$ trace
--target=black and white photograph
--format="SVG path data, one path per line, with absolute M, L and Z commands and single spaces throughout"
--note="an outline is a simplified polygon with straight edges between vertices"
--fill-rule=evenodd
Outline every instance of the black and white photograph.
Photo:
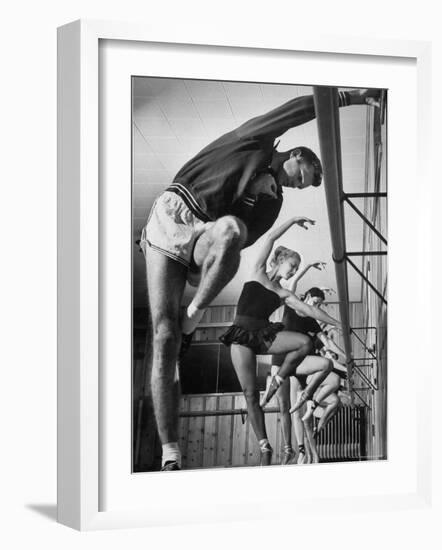
M 132 141 L 132 472 L 165 472 L 196 469 L 290 465 L 296 467 L 334 462 L 384 460 L 388 458 L 387 423 L 387 279 L 387 89 L 318 86 L 297 84 L 223 81 L 133 76 L 131 105 Z

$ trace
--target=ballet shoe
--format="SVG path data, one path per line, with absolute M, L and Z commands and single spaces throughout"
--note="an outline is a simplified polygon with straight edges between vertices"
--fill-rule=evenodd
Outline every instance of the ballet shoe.
M 263 408 L 272 398 L 278 390 L 280 386 L 275 376 L 273 376 L 262 397 L 260 401 L 260 407 Z
M 281 463 L 282 465 L 286 465 L 291 464 L 294 458 L 295 458 L 295 453 L 292 447 L 283 450 L 282 458 Z
M 306 456 L 305 450 L 301 451 L 300 451 L 297 458 L 296 463 L 299 465 L 305 464 L 307 459 Z
M 310 397 L 306 391 L 303 391 L 295 404 L 290 410 L 290 414 L 291 414 L 301 408 L 310 398 Z
M 260 448 L 260 466 L 267 466 L 271 465 L 272 459 L 273 451 L 272 447 L 268 444 L 264 447 Z

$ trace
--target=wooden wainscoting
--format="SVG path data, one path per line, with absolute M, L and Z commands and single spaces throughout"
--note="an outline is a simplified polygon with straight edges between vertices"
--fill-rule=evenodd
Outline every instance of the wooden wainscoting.
M 180 437 L 180 445 L 183 455 L 183 467 L 189 469 L 214 467 L 253 466 L 259 464 L 259 450 L 255 435 L 247 419 L 245 399 L 241 393 L 232 394 L 188 395 L 181 398 Z M 343 406 L 318 436 L 318 452 L 322 462 L 337 461 L 364 460 L 366 455 L 364 424 L 365 412 L 364 407 Z M 272 400 L 267 407 L 265 418 L 269 441 L 274 450 L 272 464 L 279 464 L 283 445 L 280 423 L 280 416 L 276 406 L 276 400 Z M 292 438 L 296 441 L 293 433 Z

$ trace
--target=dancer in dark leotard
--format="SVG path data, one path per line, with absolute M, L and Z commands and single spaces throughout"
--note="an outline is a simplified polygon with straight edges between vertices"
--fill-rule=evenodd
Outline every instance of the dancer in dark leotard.
M 310 351 L 312 346 L 310 338 L 302 334 L 285 330 L 283 323 L 270 323 L 269 317 L 280 305 L 285 304 L 303 314 L 333 325 L 340 325 L 337 321 L 318 308 L 311 307 L 300 300 L 291 292 L 281 287 L 280 280 L 291 278 L 298 268 L 300 260 L 299 254 L 284 247 L 277 247 L 270 264 L 270 270 L 266 272 L 267 262 L 275 241 L 287 231 L 292 225 L 296 224 L 307 229 L 306 224 L 315 224 L 312 220 L 305 218 L 292 218 L 280 227 L 267 234 L 264 238 L 264 244 L 251 275 L 251 280 L 245 283 L 238 304 L 237 315 L 232 325 L 220 339 L 225 344 L 231 347 L 231 358 L 246 399 L 249 417 L 258 440 L 261 452 L 261 465 L 270 465 L 272 451 L 267 438 L 263 411 L 260 405 L 256 381 L 256 354 L 284 354 L 285 358 L 278 375 L 272 378 L 272 382 L 265 395 L 262 404 L 268 401 L 285 379 L 292 374 Z M 309 366 L 303 369 L 303 374 L 321 373 L 322 377 L 318 381 L 318 385 L 331 369 L 331 362 L 327 359 L 315 356 Z
M 295 377 L 285 381 L 278 390 L 276 395 L 280 411 L 282 434 L 284 445 L 281 463 L 286 464 L 291 463 L 296 456 L 292 444 L 292 421 L 290 409 L 291 405 L 291 393 L 294 397 L 298 406 L 298 397 L 302 397 L 301 390 L 305 390 L 310 396 L 314 395 L 312 389 L 317 381 L 318 373 L 312 376 L 309 387 L 307 387 L 307 375 L 301 374 L 301 370 L 297 369 Z M 284 309 L 282 321 L 287 330 L 298 332 L 308 337 L 311 342 L 311 350 L 305 361 L 309 362 L 312 355 L 316 355 L 316 344 L 321 341 L 316 336 L 321 333 L 321 328 L 314 318 L 307 316 L 302 316 L 292 309 L 286 306 Z M 304 426 L 301 420 L 301 407 L 297 406 L 293 416 L 293 423 L 295 435 L 298 446 L 298 451 L 301 455 L 305 455 Z M 285 355 L 273 355 L 271 373 L 274 377 L 279 371 L 285 359 Z M 313 297 L 308 294 L 303 298 L 304 302 L 314 307 L 318 306 L 324 298 L 322 291 L 320 291 Z M 299 463 L 304 463 L 304 456 L 299 457 Z M 295 289 L 297 284 L 292 282 L 291 289 Z M 297 280 L 301 277 L 296 276 Z
M 278 390 L 276 395 L 280 412 L 282 434 L 284 445 L 281 463 L 286 464 L 292 462 L 296 456 L 292 444 L 292 420 L 291 415 L 293 411 L 293 425 L 299 453 L 303 456 L 298 456 L 298 463 L 303 463 L 305 459 L 305 450 L 304 441 L 305 429 L 301 418 L 304 411 L 301 410 L 300 403 L 305 402 L 305 395 L 312 396 L 315 388 L 318 384 L 318 374 L 311 375 L 307 382 L 307 375 L 302 375 L 302 370 L 311 360 L 311 355 L 316 355 L 319 348 L 325 345 L 333 349 L 334 343 L 321 328 L 316 319 L 285 306 L 282 320 L 287 330 L 298 332 L 307 336 L 311 339 L 312 351 L 296 371 L 295 376 L 285 382 Z M 334 292 L 330 289 L 313 287 L 303 296 L 303 301 L 312 307 L 319 308 L 325 299 L 325 292 Z M 298 282 L 312 268 L 323 270 L 326 264 L 320 260 L 300 267 L 290 282 L 289 289 L 295 294 Z M 284 360 L 284 356 L 274 356 L 272 359 L 271 375 L 277 375 Z M 291 396 L 297 401 L 291 411 Z M 343 351 L 335 346 L 335 351 Z
M 281 297 L 274 291 L 268 288 L 256 280 L 252 280 L 245 283 L 238 302 L 237 311 L 233 324 L 221 338 L 221 341 L 227 345 L 234 343 L 246 346 L 256 354 L 265 354 L 273 342 L 277 333 L 284 329 L 284 323 L 273 323 L 268 320 L 270 316 L 282 303 Z

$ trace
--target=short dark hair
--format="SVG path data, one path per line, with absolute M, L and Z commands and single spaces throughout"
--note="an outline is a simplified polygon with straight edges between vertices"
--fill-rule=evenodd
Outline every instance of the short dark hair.
M 315 153 L 310 149 L 304 146 L 300 146 L 290 150 L 290 156 L 299 156 L 307 163 L 313 165 L 314 171 L 312 186 L 317 187 L 321 185 L 323 174 L 322 166 L 321 162 Z
M 316 287 L 312 287 L 305 293 L 305 297 L 309 296 L 310 295 L 312 297 L 317 297 L 323 299 L 321 300 L 325 300 L 325 295 L 323 291 L 320 288 Z

